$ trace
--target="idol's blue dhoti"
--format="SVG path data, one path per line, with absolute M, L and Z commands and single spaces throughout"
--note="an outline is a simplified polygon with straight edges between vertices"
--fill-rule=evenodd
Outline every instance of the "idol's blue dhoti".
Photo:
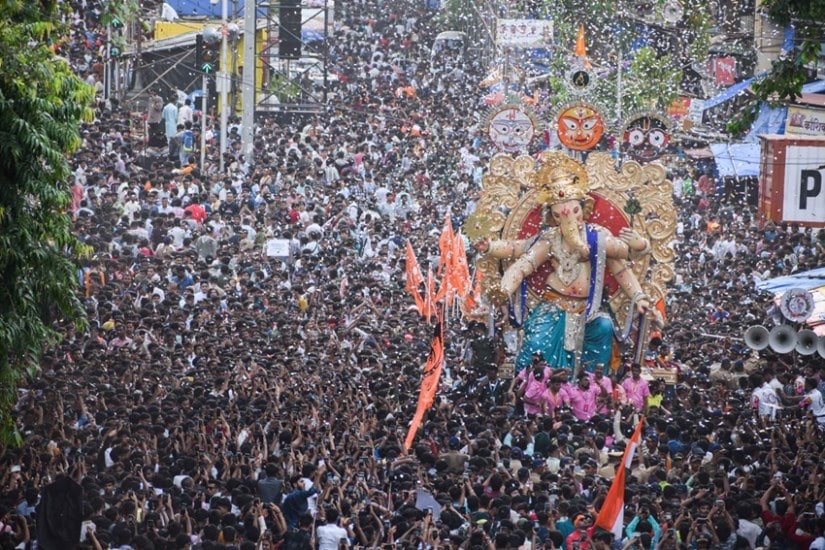
M 568 317 L 581 317 L 582 313 L 570 313 L 554 302 L 542 302 L 532 310 L 524 325 L 524 334 L 521 349 L 516 360 L 516 372 L 530 366 L 533 352 L 540 352 L 545 362 L 552 368 L 569 368 L 573 370 L 576 364 L 576 351 L 565 349 L 565 331 L 574 327 L 569 327 Z M 606 314 L 598 314 L 584 325 L 582 346 L 578 347 L 581 351 L 581 365 L 592 372 L 596 364 L 609 365 L 612 353 L 613 323 Z

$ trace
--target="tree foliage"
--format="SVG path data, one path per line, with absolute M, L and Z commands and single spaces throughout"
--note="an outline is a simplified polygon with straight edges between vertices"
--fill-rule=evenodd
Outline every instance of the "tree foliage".
M 791 52 L 786 52 L 773 62 L 770 72 L 751 86 L 755 96 L 743 110 L 727 124 L 727 131 L 734 135 L 741 135 L 749 129 L 759 112 L 759 103 L 764 102 L 775 105 L 795 101 L 800 95 L 804 84 L 808 81 L 811 67 L 815 65 L 819 56 L 821 42 L 825 41 L 825 0 L 763 0 L 762 7 L 770 18 L 780 25 L 794 24 L 797 45 Z
M 629 113 L 640 110 L 651 110 L 664 111 L 679 94 L 679 86 L 682 79 L 682 72 L 673 61 L 672 56 L 668 55 L 661 56 L 653 48 L 645 47 L 636 51 L 630 64 L 626 78 L 624 111 Z
M 84 249 L 72 233 L 71 220 L 67 213 L 70 197 L 67 181 L 71 171 L 65 156 L 80 146 L 79 122 L 91 119 L 94 90 L 75 75 L 66 61 L 56 56 L 50 46 L 63 32 L 56 2 L 7 1 L 0 15 L 0 282 L 0 439 L 5 443 L 18 443 L 19 439 L 13 416 L 17 386 L 22 377 L 36 374 L 43 349 L 58 337 L 53 327 L 53 320 L 83 323 L 84 312 L 76 293 L 77 281 L 74 257 Z
M 443 31 L 449 31 L 453 30 L 465 32 L 472 36 L 478 34 L 480 40 L 482 35 L 476 32 L 484 27 L 484 23 L 481 9 L 474 0 L 446 0 L 444 3 L 445 7 L 438 17 L 436 22 L 438 30 Z

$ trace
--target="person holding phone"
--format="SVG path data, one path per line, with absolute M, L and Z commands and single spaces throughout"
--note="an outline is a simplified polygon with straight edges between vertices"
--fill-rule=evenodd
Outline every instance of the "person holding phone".
M 319 492 L 316 482 L 307 487 L 306 483 L 308 479 L 299 475 L 294 475 L 290 480 L 293 490 L 286 495 L 281 508 L 289 530 L 298 529 L 301 516 L 310 512 L 309 499 L 316 496 Z
M 657 545 L 662 535 L 662 529 L 654 516 L 650 512 L 648 506 L 641 506 L 637 513 L 625 529 L 625 533 L 628 538 L 646 533 L 652 538 L 652 546 Z
M 595 530 L 594 519 L 589 513 L 583 513 L 575 516 L 573 522 L 574 530 L 565 538 L 565 547 L 570 549 L 577 547 L 581 550 L 593 550 L 592 534 Z

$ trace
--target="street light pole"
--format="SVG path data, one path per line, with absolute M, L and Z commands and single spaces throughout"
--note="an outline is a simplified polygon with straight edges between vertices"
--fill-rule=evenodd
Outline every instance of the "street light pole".
M 201 115 L 201 125 L 200 148 L 200 165 L 201 171 L 205 171 L 206 141 L 206 120 L 208 111 L 207 107 L 208 97 L 208 78 L 205 71 L 202 76 Z
M 254 147 L 253 138 L 254 115 L 256 107 L 255 91 L 257 74 L 256 69 L 256 17 L 257 17 L 255 0 L 245 0 L 244 9 L 244 44 L 242 90 L 242 122 L 241 126 L 242 150 L 248 162 L 253 162 Z
M 220 69 L 217 74 L 217 87 L 220 95 L 219 99 L 220 109 L 220 122 L 219 151 L 220 155 L 219 164 L 220 172 L 223 173 L 225 168 L 224 156 L 226 148 L 228 113 L 228 102 L 229 80 L 226 70 L 226 65 L 228 58 L 228 0 L 222 0 L 222 5 L 221 14 L 223 27 L 222 32 L 221 50 L 220 59 Z

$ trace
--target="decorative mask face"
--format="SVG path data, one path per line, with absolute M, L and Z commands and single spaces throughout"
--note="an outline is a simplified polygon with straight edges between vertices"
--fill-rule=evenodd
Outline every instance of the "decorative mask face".
M 649 114 L 635 116 L 626 124 L 623 136 L 623 147 L 631 158 L 642 163 L 650 162 L 660 157 L 666 149 L 670 139 L 668 127 L 664 121 L 657 117 Z
M 562 111 L 559 116 L 557 124 L 558 128 L 557 132 L 559 139 L 567 148 L 580 151 L 589 150 L 596 146 L 604 132 L 604 125 L 601 115 L 594 109 L 588 105 L 578 104 Z
M 524 152 L 535 135 L 534 125 L 528 114 L 521 109 L 509 107 L 498 111 L 490 118 L 488 132 L 490 139 L 499 150 L 510 153 Z

